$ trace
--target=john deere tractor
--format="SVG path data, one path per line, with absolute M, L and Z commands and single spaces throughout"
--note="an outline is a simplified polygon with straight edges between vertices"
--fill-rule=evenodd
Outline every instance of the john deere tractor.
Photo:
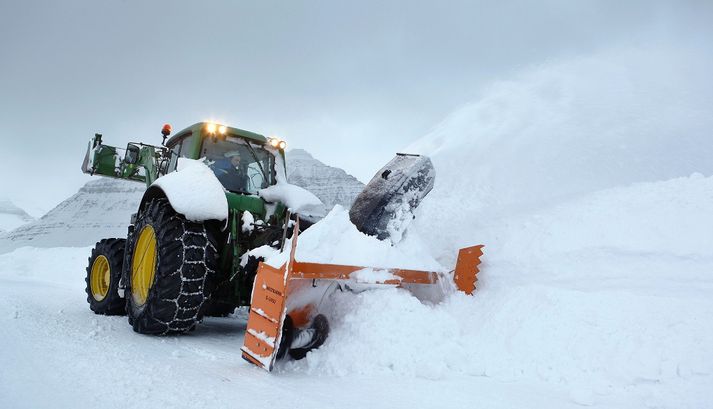
M 254 257 L 243 257 L 247 251 L 264 245 L 279 247 L 290 233 L 287 228 L 291 213 L 283 203 L 265 201 L 258 193 L 285 177 L 284 157 L 285 141 L 214 123 L 201 122 L 170 136 L 170 126 L 163 127 L 164 144 L 157 146 L 130 142 L 125 150 L 103 144 L 101 135 L 97 133 L 90 142 L 82 168 L 83 172 L 145 183 L 148 188 L 129 224 L 127 238 L 111 238 L 100 240 L 92 251 L 87 269 L 86 290 L 90 307 L 97 314 L 116 315 L 127 314 L 134 331 L 147 334 L 181 333 L 192 329 L 204 315 L 226 316 L 238 306 L 249 305 L 252 287 L 259 259 Z M 181 170 L 192 165 L 195 171 Z

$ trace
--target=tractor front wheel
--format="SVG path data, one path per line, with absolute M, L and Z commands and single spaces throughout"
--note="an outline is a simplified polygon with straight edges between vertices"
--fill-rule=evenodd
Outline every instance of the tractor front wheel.
M 125 311 L 125 301 L 118 293 L 119 282 L 121 275 L 126 239 L 110 238 L 97 242 L 88 261 L 86 284 L 87 299 L 91 310 L 97 314 L 110 315 L 123 315 Z
M 153 199 L 139 215 L 129 243 L 131 253 L 127 259 L 127 311 L 130 323 L 135 331 L 140 333 L 160 335 L 185 332 L 193 329 L 202 317 L 203 304 L 207 302 L 215 285 L 218 263 L 218 232 L 210 227 L 209 222 L 191 222 L 174 210 L 166 199 Z

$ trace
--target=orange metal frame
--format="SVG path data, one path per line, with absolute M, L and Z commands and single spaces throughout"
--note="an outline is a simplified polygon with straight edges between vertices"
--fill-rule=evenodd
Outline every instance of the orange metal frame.
M 281 340 L 284 319 L 288 313 L 298 326 L 306 324 L 313 309 L 310 305 L 287 312 L 287 297 L 297 289 L 299 280 L 351 280 L 351 273 L 369 268 L 374 270 L 385 271 L 396 277 L 376 284 L 394 285 L 409 284 L 435 284 L 439 279 L 439 274 L 435 272 L 390 268 L 386 269 L 357 266 L 300 262 L 295 259 L 299 225 L 299 221 L 295 223 L 289 261 L 279 268 L 274 267 L 260 262 L 254 284 L 251 305 L 242 353 L 244 359 L 268 371 L 272 370 Z M 475 289 L 483 245 L 479 245 L 460 249 L 454 275 L 454 279 L 457 289 L 471 295 Z

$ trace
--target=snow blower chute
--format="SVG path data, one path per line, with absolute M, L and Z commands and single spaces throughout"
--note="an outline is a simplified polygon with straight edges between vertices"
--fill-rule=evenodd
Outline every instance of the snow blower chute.
M 289 260 L 278 268 L 260 262 L 254 284 L 247 329 L 242 350 L 244 359 L 270 372 L 275 362 L 283 333 L 283 326 L 288 315 L 296 327 L 305 326 L 317 312 L 319 302 L 331 287 L 331 283 L 360 285 L 362 272 L 377 272 L 378 279 L 368 281 L 368 285 L 387 285 L 407 288 L 416 285 L 433 285 L 450 277 L 436 272 L 404 269 L 305 262 L 295 259 L 299 233 L 299 218 L 293 228 Z M 425 156 L 399 154 L 376 174 L 355 201 L 350 211 L 350 220 L 363 233 L 396 243 L 401 239 L 407 225 L 413 218 L 413 211 L 432 188 L 435 174 L 431 161 Z M 458 290 L 471 295 L 475 289 L 483 245 L 460 248 L 452 280 Z

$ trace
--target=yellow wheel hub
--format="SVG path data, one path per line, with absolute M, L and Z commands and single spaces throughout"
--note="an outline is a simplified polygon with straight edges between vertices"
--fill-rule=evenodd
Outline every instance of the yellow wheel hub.
M 131 283 L 131 288 L 133 300 L 137 306 L 141 306 L 145 304 L 147 300 L 149 291 L 154 281 L 157 256 L 157 244 L 155 231 L 151 225 L 146 225 L 140 232 L 134 250 L 132 258 Z
M 94 261 L 92 265 L 90 279 L 90 286 L 92 295 L 96 301 L 102 301 L 108 294 L 110 283 L 110 266 L 107 258 L 103 255 L 99 255 Z

